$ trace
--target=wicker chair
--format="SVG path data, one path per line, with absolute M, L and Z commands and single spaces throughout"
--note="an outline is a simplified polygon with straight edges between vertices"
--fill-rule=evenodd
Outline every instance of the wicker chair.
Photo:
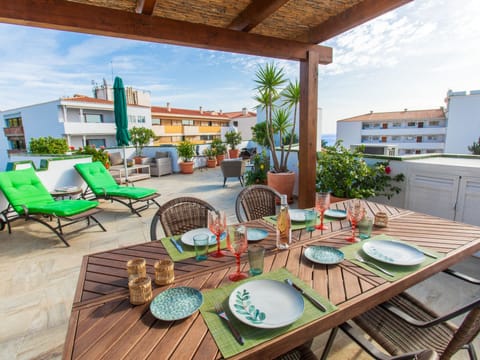
M 473 301 L 443 316 L 439 316 L 425 305 L 406 293 L 403 293 L 353 319 L 356 324 L 389 353 L 395 355 L 402 354 L 423 349 L 433 349 L 440 355 L 440 359 L 449 359 L 460 349 L 468 350 L 471 360 L 477 359 L 472 343 L 480 330 L 480 297 Z M 460 273 L 447 270 L 446 273 L 478 285 L 478 280 L 464 276 Z M 447 321 L 463 314 L 467 314 L 461 325 L 457 327 Z M 333 330 L 327 343 L 322 359 L 327 355 L 335 336 L 336 330 Z M 381 356 L 376 359 L 383 359 Z
M 169 236 L 178 235 L 197 228 L 203 228 L 208 226 L 208 210 L 216 211 L 214 207 L 208 203 L 200 199 L 192 197 L 180 197 L 171 200 L 160 206 L 159 208 L 153 217 L 150 228 L 151 239 L 152 241 L 157 240 L 162 237 L 159 233 L 158 224 L 160 224 L 165 236 Z
M 272 188 L 264 185 L 254 185 L 244 188 L 238 195 L 236 201 L 236 215 L 239 222 L 249 221 L 276 214 L 276 198 L 280 199 L 281 194 Z

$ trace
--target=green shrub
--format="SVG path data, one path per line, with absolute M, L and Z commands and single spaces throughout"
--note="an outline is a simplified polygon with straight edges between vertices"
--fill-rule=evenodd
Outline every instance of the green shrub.
M 254 155 L 250 160 L 251 163 L 253 163 L 253 167 L 245 173 L 245 181 L 246 185 L 261 184 L 267 184 L 267 173 L 270 168 L 270 160 L 265 149 L 262 152 Z
M 88 155 L 92 156 L 92 162 L 99 161 L 103 163 L 106 168 L 108 168 L 110 164 L 109 163 L 108 153 L 103 146 L 97 149 L 94 145 L 88 145 L 83 148 L 81 147 L 74 151 L 74 154 L 79 155 Z
M 30 152 L 36 154 L 65 154 L 69 149 L 66 139 L 62 138 L 54 138 L 50 136 L 48 137 L 31 138 L 29 145 Z
M 142 156 L 143 149 L 151 140 L 155 139 L 155 133 L 151 129 L 143 127 L 134 127 L 129 130 L 131 137 L 131 141 L 135 148 L 136 156 Z

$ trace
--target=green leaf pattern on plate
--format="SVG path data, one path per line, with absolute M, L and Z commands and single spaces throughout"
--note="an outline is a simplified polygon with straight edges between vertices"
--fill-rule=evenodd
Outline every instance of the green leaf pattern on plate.
M 370 250 L 371 254 L 371 256 L 375 257 L 381 260 L 381 261 L 390 262 L 390 263 L 395 262 L 395 259 L 391 258 L 392 257 L 387 256 L 382 252 L 377 250 L 373 245 Z
M 261 324 L 266 318 L 266 314 L 257 308 L 251 303 L 250 298 L 250 293 L 245 289 L 242 291 L 236 291 L 236 301 L 234 306 L 237 313 L 244 316 L 248 320 L 254 324 Z

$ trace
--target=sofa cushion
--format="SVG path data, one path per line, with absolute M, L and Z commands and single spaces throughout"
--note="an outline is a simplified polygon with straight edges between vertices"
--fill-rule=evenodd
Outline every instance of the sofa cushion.
M 116 152 L 114 153 L 109 153 L 109 157 L 110 165 L 115 166 L 115 165 L 119 165 L 123 164 L 123 161 L 122 156 L 120 152 Z

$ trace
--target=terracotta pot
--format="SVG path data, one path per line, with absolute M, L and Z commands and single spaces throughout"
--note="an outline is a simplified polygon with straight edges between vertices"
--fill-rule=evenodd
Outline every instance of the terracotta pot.
M 134 157 L 135 164 L 142 164 L 144 157 L 140 156 L 135 156 L 137 157 Z
M 287 194 L 288 203 L 293 203 L 293 190 L 295 182 L 295 172 L 279 173 L 274 173 L 269 171 L 267 174 L 267 185 L 277 190 L 281 194 Z M 278 204 L 279 202 L 278 198 L 277 200 Z
M 182 162 L 179 164 L 181 172 L 181 173 L 186 174 L 191 174 L 194 172 L 193 165 L 194 167 L 194 162 L 192 161 L 188 161 L 190 162 Z
M 229 158 L 231 159 L 235 159 L 239 157 L 239 153 L 240 153 L 239 149 L 230 149 L 229 152 Z
M 221 155 L 216 155 L 217 165 L 218 166 L 220 165 L 221 161 L 223 161 L 225 159 L 225 155 L 223 154 Z
M 216 166 L 217 160 L 215 159 L 207 159 L 207 168 L 215 168 Z

